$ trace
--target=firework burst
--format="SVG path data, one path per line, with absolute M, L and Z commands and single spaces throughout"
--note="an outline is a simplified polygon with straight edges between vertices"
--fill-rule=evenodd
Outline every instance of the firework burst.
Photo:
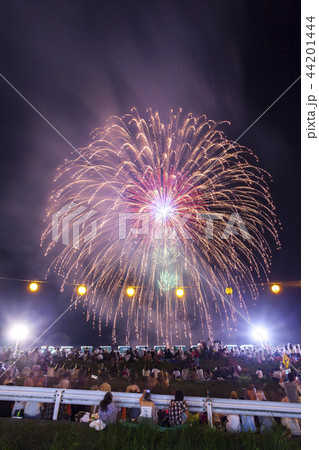
M 58 170 L 55 189 L 50 198 L 48 212 L 49 222 L 41 241 L 50 239 L 52 230 L 51 218 L 69 204 L 68 215 L 80 208 L 96 213 L 84 221 L 79 238 L 80 248 L 76 249 L 71 243 L 63 247 L 49 267 L 63 277 L 62 288 L 66 282 L 82 282 L 89 287 L 83 302 L 88 317 L 98 322 L 100 332 L 104 324 L 112 326 L 114 342 L 119 323 L 125 323 L 127 343 L 133 338 L 148 344 L 150 333 L 155 332 L 157 343 L 171 344 L 180 339 L 192 340 L 190 320 L 200 321 L 203 330 L 213 337 L 213 322 L 219 317 L 224 327 L 236 326 L 236 315 L 234 307 L 243 309 L 249 316 L 245 301 L 258 297 L 257 281 L 267 279 L 272 256 L 267 238 L 273 238 L 278 245 L 277 221 L 267 182 L 268 173 L 256 166 L 257 159 L 250 150 L 226 139 L 215 121 L 171 111 L 169 123 L 164 125 L 157 114 L 149 110 L 147 119 L 141 118 L 135 108 L 131 114 L 120 117 L 111 117 L 104 128 L 95 130 L 91 145 L 80 150 L 81 155 L 66 161 Z M 229 220 L 234 214 L 241 219 L 247 236 L 232 227 L 233 233 L 229 233 Z M 232 286 L 235 295 L 229 297 L 230 306 L 217 292 L 224 294 L 226 286 Z M 59 239 L 65 232 L 62 213 L 59 218 Z M 216 218 L 208 234 L 207 217 L 213 213 Z M 129 299 L 126 294 L 127 286 L 135 286 L 135 294 Z M 176 296 L 176 287 L 184 287 L 185 294 L 182 299 Z M 48 244 L 47 252 L 55 248 L 58 238 Z M 91 232 L 96 223 L 96 233 Z

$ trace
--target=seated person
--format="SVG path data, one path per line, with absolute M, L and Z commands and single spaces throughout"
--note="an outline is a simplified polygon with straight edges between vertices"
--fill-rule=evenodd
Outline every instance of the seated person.
M 129 419 L 133 420 L 133 421 L 137 419 L 139 416 L 141 411 L 139 407 L 134 407 L 132 408 L 127 408 L 126 410 L 128 414 Z M 131 378 L 131 384 L 127 386 L 126 391 L 126 392 L 131 393 L 140 393 L 140 389 L 139 388 L 135 383 L 135 378 Z
M 100 420 L 107 424 L 114 423 L 116 422 L 118 412 L 118 408 L 115 405 L 113 401 L 113 396 L 111 392 L 107 392 L 104 397 L 104 398 L 100 403 L 98 411 L 98 415 Z
M 153 401 L 151 399 L 151 394 L 150 390 L 144 390 L 139 402 L 141 407 L 141 412 L 139 417 L 139 421 L 142 420 L 150 420 L 154 423 L 158 422 L 157 421 L 157 418 L 155 405 Z
M 26 402 L 24 408 L 24 417 L 27 418 L 39 419 L 42 418 L 42 411 L 44 408 L 43 404 L 39 402 L 36 402 L 32 401 L 30 402 Z
M 232 433 L 236 432 L 240 432 L 241 430 L 240 416 L 237 414 L 228 414 L 227 416 L 226 427 L 226 431 Z M 238 399 L 238 395 L 236 391 L 232 391 L 231 394 L 230 399 Z
M 295 375 L 291 372 L 289 372 L 288 375 L 288 381 L 286 382 L 284 381 L 285 375 L 282 377 L 279 383 L 285 390 L 287 398 L 288 398 L 288 402 L 293 403 L 300 403 L 300 387 Z
M 187 419 L 187 405 L 184 399 L 184 395 L 182 391 L 178 390 L 175 395 L 175 400 L 171 400 L 169 407 L 169 422 L 171 427 L 185 423 Z
M 11 401 L 1 400 L 0 403 L 0 417 L 10 417 L 12 412 L 13 402 Z M 7 382 L 7 386 L 14 386 L 14 383 L 12 382 L 8 383 Z

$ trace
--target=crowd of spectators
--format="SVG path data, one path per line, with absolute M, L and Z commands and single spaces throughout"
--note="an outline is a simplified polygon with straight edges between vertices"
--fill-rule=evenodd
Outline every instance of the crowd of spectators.
M 256 347 L 243 349 L 224 347 L 220 342 L 212 344 L 203 340 L 196 347 L 187 352 L 181 348 L 172 351 L 168 348 L 157 350 L 136 350 L 130 349 L 122 353 L 113 350 L 109 352 L 100 348 L 87 350 L 71 349 L 67 350 L 58 348 L 52 352 L 48 348 L 42 349 L 37 348 L 21 354 L 17 360 L 13 350 L 5 349 L 0 352 L 0 384 L 5 384 L 11 381 L 19 380 L 26 386 L 44 387 L 77 388 L 83 389 L 88 388 L 92 381 L 92 377 L 98 377 L 101 385 L 108 380 L 121 378 L 128 381 L 132 378 L 140 378 L 148 381 L 149 387 L 167 388 L 171 379 L 199 381 L 223 380 L 242 377 L 243 372 L 242 365 L 250 367 L 249 373 L 253 372 L 256 379 L 271 378 L 280 381 L 285 370 L 281 361 L 284 353 L 289 357 L 292 365 L 301 363 L 301 352 L 300 345 L 288 345 L 275 349 L 267 347 L 261 348 Z M 172 369 L 163 370 L 163 362 L 171 363 Z
M 7 385 L 17 384 L 32 387 L 47 387 L 100 390 L 107 392 L 97 412 L 99 419 L 106 423 L 116 420 L 118 412 L 112 400 L 112 384 L 119 380 L 125 381 L 126 392 L 141 393 L 140 408 L 131 408 L 124 414 L 120 412 L 122 419 L 137 420 L 141 415 L 141 410 L 148 411 L 149 417 L 156 423 L 158 416 L 150 394 L 155 391 L 165 393 L 173 380 L 188 381 L 192 382 L 217 381 L 240 379 L 243 375 L 242 366 L 250 366 L 251 381 L 267 379 L 277 380 L 283 389 L 284 401 L 300 402 L 300 377 L 285 368 L 282 363 L 283 353 L 288 356 L 292 364 L 301 365 L 301 345 L 287 345 L 276 349 L 268 347 L 248 347 L 243 349 L 225 346 L 219 341 L 201 340 L 197 346 L 187 351 L 181 347 L 174 350 L 167 348 L 151 349 L 130 349 L 122 353 L 114 350 L 106 351 L 101 348 L 82 350 L 70 348 L 66 349 L 56 348 L 53 352 L 49 348 L 35 349 L 23 353 L 18 356 L 10 349 L 3 349 L 0 353 L 0 384 Z M 44 405 L 34 402 L 27 402 L 21 406 L 18 401 L 10 407 L 10 411 L 6 410 L 5 402 L 0 402 L 0 415 L 15 415 L 23 409 L 25 417 L 38 418 L 52 418 L 53 408 L 51 404 Z M 172 426 L 184 423 L 187 419 L 187 406 L 181 390 L 177 390 L 174 402 L 172 400 L 166 421 Z M 229 431 L 255 430 L 254 417 L 229 415 L 221 425 Z M 243 398 L 247 400 L 265 400 L 264 393 L 255 389 L 253 383 L 248 383 Z M 69 408 L 59 412 L 59 418 L 75 418 L 81 408 L 69 404 Z M 261 418 L 259 423 L 260 429 L 268 429 L 271 424 L 267 418 Z M 236 391 L 232 391 L 230 398 L 237 399 L 238 395 Z M 214 419 L 215 424 L 222 420 L 218 414 Z M 292 427 L 299 424 L 291 423 Z

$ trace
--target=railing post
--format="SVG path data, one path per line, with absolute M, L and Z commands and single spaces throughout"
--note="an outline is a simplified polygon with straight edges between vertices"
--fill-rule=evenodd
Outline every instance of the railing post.
M 60 390 L 56 390 L 55 396 L 55 400 L 54 409 L 52 420 L 57 420 L 58 416 L 59 409 L 61 401 L 62 393 L 62 391 Z
M 211 400 L 208 400 L 206 403 L 207 415 L 208 423 L 212 428 L 213 426 L 213 419 L 212 408 L 212 404 Z

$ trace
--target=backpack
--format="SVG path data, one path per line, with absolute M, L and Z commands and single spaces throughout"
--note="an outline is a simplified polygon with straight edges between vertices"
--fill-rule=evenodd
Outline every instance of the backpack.
M 158 425 L 162 427 L 168 427 L 170 426 L 169 421 L 169 410 L 162 409 L 158 411 Z

